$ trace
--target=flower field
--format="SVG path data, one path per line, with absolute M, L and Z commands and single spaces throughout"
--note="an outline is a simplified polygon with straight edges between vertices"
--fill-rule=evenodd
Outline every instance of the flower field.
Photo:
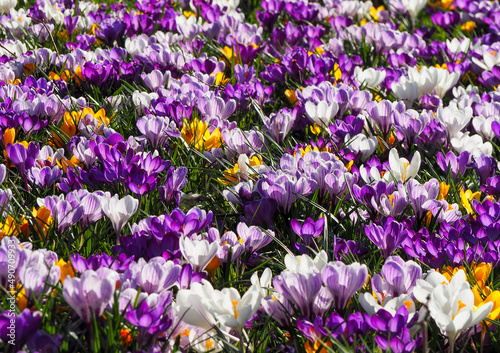
M 7 352 L 397 352 L 500 352 L 500 91 L 500 3 L 496 0 L 348 0 L 151 0 L 97 3 L 81 0 L 0 0 L 0 350 Z

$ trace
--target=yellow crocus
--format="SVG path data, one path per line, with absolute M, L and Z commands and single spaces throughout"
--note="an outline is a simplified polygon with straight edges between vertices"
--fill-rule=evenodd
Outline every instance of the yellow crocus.
M 56 160 L 57 166 L 65 172 L 67 172 L 67 169 L 70 167 L 74 167 L 78 165 L 80 161 L 74 156 L 72 156 L 71 159 L 63 158 L 59 161 L 60 160 Z
M 465 32 L 471 33 L 475 28 L 476 27 L 476 23 L 473 21 L 466 21 L 461 27 L 461 29 Z
M 220 147 L 223 141 L 222 136 L 218 128 L 210 132 L 208 125 L 206 122 L 196 119 L 190 123 L 185 118 L 181 132 L 182 137 L 188 145 L 193 147 L 201 151 L 209 151 L 213 148 L 217 148 Z
M 470 202 L 474 199 L 479 200 L 482 193 L 478 192 L 474 192 L 474 193 L 470 190 L 466 190 L 465 192 L 461 189 L 460 194 L 460 195 L 462 206 L 466 209 L 469 214 L 474 214 L 474 210 L 473 210 Z
M 43 239 L 40 233 L 40 230 L 43 234 L 43 237 L 46 237 L 49 230 L 53 223 L 53 219 L 51 215 L 51 211 L 44 206 L 41 206 L 39 209 L 33 208 L 32 215 L 36 222 L 36 224 L 34 227 L 35 231 L 40 237 L 40 239 Z
M 215 75 L 215 84 L 218 85 L 226 85 L 230 80 L 225 76 L 224 72 L 220 72 Z
M 62 259 L 59 259 L 55 264 L 55 265 L 60 267 L 61 273 L 60 279 L 61 283 L 64 283 L 64 279 L 68 276 L 72 277 L 71 278 L 75 277 L 75 275 L 71 262 L 67 262 Z
M 444 182 L 441 182 L 440 185 L 440 190 L 438 199 L 441 200 L 446 199 L 447 195 L 449 191 L 450 186 Z
M 296 95 L 295 90 L 292 90 L 289 89 L 285 90 L 285 95 L 290 103 L 295 107 L 297 105 L 298 101 Z

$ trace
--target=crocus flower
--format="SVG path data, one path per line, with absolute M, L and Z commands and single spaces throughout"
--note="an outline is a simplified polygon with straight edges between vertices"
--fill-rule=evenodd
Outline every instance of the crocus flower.
M 358 66 L 354 71 L 355 78 L 360 86 L 366 85 L 365 86 L 370 88 L 374 88 L 384 81 L 386 75 L 386 71 L 382 70 L 375 70 L 374 68 L 370 68 L 363 70 Z
M 416 281 L 422 277 L 422 269 L 418 264 L 411 260 L 404 262 L 399 256 L 392 256 L 387 258 L 381 270 L 381 274 L 375 274 L 372 278 L 371 282 L 373 291 L 380 303 L 383 303 L 392 298 L 398 297 L 402 295 L 412 295 L 413 289 L 416 284 Z
M 382 133 L 385 140 L 394 122 L 394 115 L 392 114 L 395 109 L 390 101 L 384 100 L 378 103 L 374 102 L 368 103 L 366 110 L 370 119 L 376 124 Z
M 410 15 L 412 19 L 415 19 L 420 11 L 427 5 L 427 1 L 423 0 L 402 0 L 402 3 Z
M 401 180 L 403 183 L 412 178 L 416 176 L 420 167 L 421 161 L 420 153 L 417 151 L 414 155 L 410 164 L 406 158 L 400 158 L 397 150 L 393 148 L 389 153 L 389 162 L 390 170 L 385 174 L 384 179 L 389 181 L 391 178 L 397 182 Z
M 407 233 L 403 225 L 399 223 L 395 220 L 389 216 L 385 222 L 383 227 L 379 226 L 375 224 L 371 223 L 365 226 L 365 232 L 367 236 L 381 251 L 383 257 L 386 258 L 392 254 L 396 250 L 406 237 Z
M 119 236 L 123 227 L 127 222 L 130 217 L 135 213 L 139 205 L 139 201 L 128 195 L 121 199 L 118 198 L 118 195 L 116 195 L 109 199 L 105 197 L 101 197 L 101 203 L 102 211 L 109 217 L 111 221 L 116 234 L 117 244 L 119 244 Z
M 452 351 L 456 339 L 461 332 L 477 324 L 486 318 L 493 307 L 493 302 L 489 302 L 475 309 L 474 306 L 474 295 L 467 281 L 464 270 L 460 270 L 452 277 L 451 282 L 439 273 L 434 271 L 428 273 L 425 279 L 417 280 L 417 284 L 414 290 L 415 298 L 422 303 L 426 303 L 431 316 L 436 322 L 439 328 L 445 332 L 449 339 Z
M 305 108 L 307 116 L 312 123 L 316 124 L 321 127 L 326 128 L 329 124 L 331 120 L 339 111 L 339 107 L 337 103 L 333 102 L 329 104 L 325 101 L 321 101 L 317 104 L 310 101 L 305 102 Z
M 269 244 L 272 240 L 272 236 L 274 236 L 274 232 L 269 230 L 263 231 L 259 228 L 255 226 L 247 226 L 245 223 L 241 222 L 237 226 L 237 232 L 245 247 L 248 252 L 251 253 L 255 252 Z M 270 235 L 267 234 L 270 233 Z
M 324 232 L 323 231 L 325 220 L 324 218 L 320 218 L 316 223 L 311 218 L 307 218 L 301 226 L 298 221 L 294 219 L 291 221 L 291 225 L 294 232 L 302 239 L 302 243 L 300 244 L 300 248 L 305 252 L 307 251 L 307 247 L 312 245 L 312 240 Z
M 143 291 L 150 294 L 155 293 L 160 294 L 173 286 L 178 280 L 181 270 L 181 265 L 175 265 L 171 260 L 163 263 L 155 262 L 151 261 L 143 266 L 135 279 L 138 286 L 140 286 Z
M 447 135 L 449 139 L 455 138 L 462 129 L 468 125 L 472 117 L 473 113 L 472 108 L 468 107 L 464 109 L 459 109 L 457 106 L 451 105 L 445 108 L 439 107 L 436 115 L 436 119 L 440 122 L 447 132 Z
M 386 310 L 382 309 L 377 311 L 367 322 L 377 332 L 375 339 L 378 345 L 384 350 L 390 349 L 392 352 L 399 353 L 409 353 L 414 351 L 422 342 L 422 334 L 419 335 L 416 340 L 412 340 L 408 326 L 412 326 L 415 322 L 416 316 L 413 316 L 413 320 L 409 320 L 409 315 L 408 310 L 405 305 L 403 305 L 393 314 Z
M 5 311 L 0 314 L 0 339 L 3 343 L 6 352 L 15 352 L 20 351 L 14 347 L 18 346 L 22 347 L 39 329 L 42 321 L 42 313 L 38 311 L 31 312 L 31 309 L 25 309 L 17 315 L 13 315 L 13 313 L 9 311 Z M 9 342 L 14 342 L 14 345 L 10 346 L 14 349 L 9 349 Z
M 317 295 L 320 291 L 322 287 L 321 282 L 321 274 L 317 272 L 303 273 L 293 273 L 288 271 L 284 271 L 279 275 L 274 277 L 273 281 L 273 285 L 277 292 L 291 304 L 298 309 L 297 315 L 310 316 L 314 311 L 314 301 Z
M 451 151 L 444 156 L 440 151 L 437 155 L 437 162 L 439 166 L 443 171 L 447 173 L 449 167 L 453 179 L 456 180 L 459 176 L 463 176 L 466 170 L 469 159 L 469 153 L 466 151 L 462 152 L 458 157 Z
M 213 297 L 214 290 L 210 282 L 204 280 L 200 283 L 193 283 L 190 289 L 183 289 L 178 291 L 174 305 L 174 309 L 178 315 L 185 323 L 208 330 L 212 329 L 217 323 L 216 319 L 211 311 L 210 302 Z
M 193 271 L 200 272 L 204 270 L 217 253 L 220 247 L 219 243 L 215 242 L 209 243 L 207 239 L 197 240 L 192 240 L 186 236 L 182 236 L 179 240 L 179 247 L 185 259 L 193 266 Z
M 11 9 L 13 9 L 15 8 L 17 4 L 17 0 L 2 0 L 0 3 L 0 12 L 7 13 L 9 13 Z
M 355 263 L 347 265 L 339 261 L 331 262 L 322 270 L 321 275 L 323 282 L 332 295 L 334 307 L 338 310 L 343 310 L 352 296 L 365 285 L 368 277 L 368 268 L 363 264 Z
M 101 268 L 96 271 L 88 270 L 83 273 L 80 278 L 75 278 L 67 277 L 64 282 L 63 291 L 63 295 L 65 300 L 82 319 L 85 323 L 90 324 L 93 316 L 97 318 L 102 314 L 105 308 L 112 299 L 118 277 L 117 273 L 107 268 Z

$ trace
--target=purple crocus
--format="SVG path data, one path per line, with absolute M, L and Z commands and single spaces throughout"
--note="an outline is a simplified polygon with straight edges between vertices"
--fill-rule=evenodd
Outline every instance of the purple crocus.
M 268 197 L 276 201 L 279 209 L 286 214 L 289 212 L 293 203 L 297 199 L 296 195 L 307 196 L 314 192 L 317 187 L 317 182 L 306 177 L 301 177 L 297 178 L 297 176 L 279 171 L 276 172 L 269 172 L 266 178 L 261 179 L 257 182 L 256 189 L 263 197 Z
M 318 221 L 314 222 L 311 218 L 307 218 L 301 226 L 298 220 L 294 219 L 291 222 L 291 226 L 293 230 L 302 240 L 302 244 L 296 244 L 300 249 L 304 253 L 308 252 L 307 247 L 311 246 L 314 239 L 323 233 L 325 220 L 324 218 L 320 218 Z
M 181 266 L 175 264 L 171 261 L 166 261 L 162 258 L 155 258 L 146 263 L 142 259 L 136 264 L 132 263 L 129 268 L 129 271 L 135 273 L 133 280 L 143 291 L 150 294 L 155 293 L 159 294 L 171 288 L 178 281 L 181 270 Z
M 293 273 L 288 271 L 284 271 L 279 275 L 274 277 L 273 281 L 273 285 L 279 294 L 286 298 L 288 302 L 294 306 L 300 311 L 295 314 L 299 315 L 310 316 L 313 312 L 313 304 L 316 296 L 322 287 L 321 282 L 321 275 L 317 272 L 313 272 L 305 274 L 301 273 Z
M 388 217 L 384 223 L 383 227 L 376 224 L 371 223 L 365 226 L 365 232 L 367 236 L 381 251 L 382 256 L 386 258 L 389 256 L 399 247 L 406 236 L 406 231 L 403 224 L 399 223 L 394 219 L 392 217 Z
M 139 130 L 146 138 L 153 149 L 156 149 L 164 145 L 166 141 L 169 137 L 180 137 L 180 133 L 176 127 L 175 123 L 170 121 L 168 118 L 151 115 L 147 115 L 138 119 L 137 123 L 137 127 Z
M 96 32 L 96 36 L 107 44 L 112 46 L 115 40 L 119 40 L 123 35 L 125 31 L 126 27 L 125 23 L 121 20 L 112 18 L 108 18 L 100 23 L 100 28 Z
M 437 162 L 440 168 L 446 173 L 450 170 L 453 179 L 457 180 L 458 177 L 464 175 L 469 161 L 469 153 L 466 151 L 462 152 L 458 157 L 451 151 L 444 156 L 443 152 L 439 152 L 436 157 L 437 158 Z
M 158 187 L 159 197 L 160 195 L 160 200 L 168 205 L 173 202 L 174 203 L 174 207 L 178 207 L 180 204 L 182 192 L 183 187 L 188 183 L 187 177 L 186 179 L 188 168 L 182 167 L 175 169 L 172 166 L 165 177 L 165 186 Z
M 138 304 L 136 308 L 129 306 L 126 312 L 125 317 L 130 323 L 139 328 L 140 334 L 140 339 L 141 344 L 146 345 L 145 341 L 149 336 L 145 334 L 155 335 L 165 331 L 169 328 L 172 323 L 172 321 L 168 314 L 164 315 L 165 309 L 169 307 L 172 301 L 172 292 L 166 292 L 162 295 L 150 295 L 143 301 Z
M 497 168 L 497 161 L 495 158 L 491 157 L 482 154 L 479 156 L 473 156 L 474 161 L 473 166 L 477 172 L 480 178 L 480 183 L 485 185 L 487 179 L 494 176 Z
M 58 166 L 52 167 L 46 166 L 42 168 L 33 167 L 29 170 L 27 176 L 30 181 L 34 183 L 43 190 L 47 190 L 49 188 L 59 179 L 63 176 L 63 172 Z
M 141 74 L 141 77 L 146 85 L 153 91 L 155 92 L 164 87 L 167 81 L 170 77 L 170 72 L 167 71 L 164 75 L 160 70 L 153 70 L 152 72 L 148 74 L 144 73 Z
M 410 260 L 406 262 L 397 256 L 393 256 L 387 258 L 381 270 L 380 274 L 375 274 L 371 279 L 372 288 L 380 303 L 383 303 L 391 299 L 404 294 L 411 296 L 413 289 L 416 284 L 416 281 L 422 277 L 422 269 L 418 264 Z
M 30 142 L 27 148 L 23 145 L 19 143 L 11 144 L 7 144 L 7 154 L 9 158 L 25 181 L 26 187 L 28 187 L 27 182 L 26 172 L 34 165 L 36 157 L 38 156 L 40 149 L 38 143 L 34 142 Z
M 237 225 L 237 232 L 239 237 L 241 238 L 246 249 L 250 253 L 255 252 L 269 244 L 274 236 L 274 232 L 270 231 L 271 230 L 263 231 L 255 226 L 248 227 L 245 223 L 241 222 Z
M 93 316 L 97 318 L 101 315 L 108 304 L 112 300 L 118 278 L 118 274 L 112 270 L 105 268 L 101 268 L 96 271 L 88 270 L 83 273 L 80 278 L 74 277 L 75 278 L 67 277 L 64 282 L 63 295 L 65 300 L 82 319 L 86 324 L 90 324 Z
M 418 318 L 418 315 L 414 315 L 412 319 L 408 323 L 408 310 L 405 306 L 401 306 L 393 317 L 388 311 L 382 309 L 378 310 L 376 314 L 370 317 L 367 317 L 367 323 L 377 332 L 375 339 L 378 345 L 384 350 L 390 349 L 392 352 L 399 353 L 409 353 L 414 351 L 422 342 L 422 333 L 413 341 L 408 327 L 412 327 Z
M 0 314 L 0 339 L 4 344 L 4 348 L 7 347 L 7 352 L 16 352 L 19 350 L 15 347 L 22 347 L 37 332 L 41 325 L 42 319 L 42 313 L 38 311 L 31 312 L 31 310 L 26 308 L 17 316 L 8 310 Z M 11 346 L 7 343 L 14 342 Z
M 386 100 L 384 100 L 378 103 L 371 102 L 367 104 L 366 110 L 369 116 L 377 125 L 380 129 L 385 140 L 394 122 L 393 112 L 394 108 L 391 102 Z
M 368 277 L 368 270 L 367 266 L 363 264 L 355 263 L 348 265 L 339 261 L 331 262 L 322 269 L 321 276 L 323 282 L 332 295 L 334 307 L 338 310 L 343 310 L 353 295 L 365 285 Z

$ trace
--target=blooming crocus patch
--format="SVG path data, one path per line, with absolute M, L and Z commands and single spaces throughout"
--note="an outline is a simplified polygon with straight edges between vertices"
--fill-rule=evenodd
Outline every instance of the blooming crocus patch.
M 251 0 L 147 0 L 97 3 L 84 0 L 0 0 L 0 351 L 15 352 L 487 352 L 500 352 L 500 7 L 497 1 L 465 0 Z

